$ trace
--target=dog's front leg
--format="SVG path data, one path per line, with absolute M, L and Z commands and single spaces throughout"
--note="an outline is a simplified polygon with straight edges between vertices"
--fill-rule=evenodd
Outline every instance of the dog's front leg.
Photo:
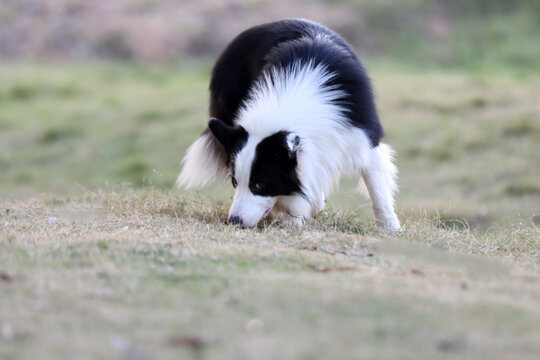
M 300 227 L 304 225 L 306 219 L 310 217 L 312 210 L 310 203 L 300 195 L 293 195 L 289 196 L 282 196 L 278 198 L 278 200 L 271 213 L 272 217 L 278 219 L 283 224 L 287 226 Z

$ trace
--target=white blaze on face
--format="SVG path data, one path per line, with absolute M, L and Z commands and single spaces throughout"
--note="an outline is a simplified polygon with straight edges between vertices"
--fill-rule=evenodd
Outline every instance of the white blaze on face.
M 229 213 L 229 218 L 234 217 L 239 217 L 243 227 L 253 227 L 263 218 L 267 215 L 276 203 L 276 197 L 270 197 L 254 195 L 249 188 L 249 183 L 252 165 L 256 154 L 256 147 L 260 139 L 249 137 L 246 144 L 236 156 L 235 161 L 235 176 L 237 181 L 237 185 L 232 204 Z

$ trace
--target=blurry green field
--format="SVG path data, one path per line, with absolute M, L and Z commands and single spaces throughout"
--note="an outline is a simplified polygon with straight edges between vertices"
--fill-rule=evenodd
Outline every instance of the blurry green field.
M 0 72 L 0 198 L 13 198 L 44 191 L 67 193 L 79 188 L 110 187 L 124 182 L 137 186 L 152 185 L 165 190 L 172 189 L 184 151 L 205 127 L 207 116 L 207 88 L 210 64 L 155 67 L 129 65 L 1 64 Z M 367 64 L 375 85 L 381 117 L 387 133 L 387 141 L 397 150 L 401 189 L 397 202 L 399 211 L 440 213 L 442 220 L 465 219 L 472 225 L 489 226 L 494 222 L 539 221 L 534 215 L 540 213 L 540 79 L 538 75 L 528 77 L 504 71 L 478 72 L 418 71 L 380 64 Z M 355 182 L 344 181 L 338 192 L 327 203 L 332 209 L 352 210 L 370 217 L 370 203 L 354 192 Z M 228 201 L 231 195 L 230 185 L 204 191 L 214 199 Z

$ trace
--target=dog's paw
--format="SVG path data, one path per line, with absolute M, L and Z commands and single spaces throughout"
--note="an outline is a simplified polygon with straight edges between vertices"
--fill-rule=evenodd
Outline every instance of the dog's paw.
M 286 216 L 280 217 L 280 221 L 283 226 L 293 228 L 301 228 L 304 226 L 305 220 L 303 217 L 299 217 L 290 215 Z
M 394 231 L 401 231 L 402 229 L 399 221 L 397 217 L 395 216 L 394 216 L 389 218 L 378 220 L 378 225 L 387 230 Z

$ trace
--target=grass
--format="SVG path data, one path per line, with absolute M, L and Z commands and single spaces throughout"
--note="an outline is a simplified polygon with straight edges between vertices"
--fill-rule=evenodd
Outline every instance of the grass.
M 538 353 L 540 332 L 538 254 L 539 229 L 523 225 L 481 231 L 446 228 L 439 219 L 421 214 L 404 215 L 404 231 L 396 235 L 375 229 L 372 221 L 347 213 L 324 212 L 301 230 L 266 223 L 251 231 L 225 225 L 226 205 L 154 189 L 137 190 L 126 186 L 109 190 L 79 191 L 63 196 L 46 194 L 25 200 L 2 201 L 0 235 L 0 315 L 0 357 L 4 359 L 32 358 L 38 352 L 42 358 L 129 358 L 242 359 L 389 358 L 416 359 L 449 358 L 474 359 L 479 357 L 533 359 Z
M 171 189 L 180 168 L 180 161 L 186 148 L 203 131 L 207 116 L 207 91 L 209 65 L 156 67 L 121 64 L 68 65 L 4 64 L 0 66 L 0 102 L 2 109 L 0 116 L 0 198 L 28 196 L 40 191 L 66 193 L 81 186 L 96 187 L 125 183 Z M 389 143 L 397 150 L 401 191 L 397 203 L 400 210 L 422 210 L 485 228 L 492 225 L 522 221 L 530 223 L 534 215 L 539 213 L 540 154 L 537 150 L 540 137 L 538 98 L 540 77 L 533 75 L 527 78 L 503 70 L 496 72 L 455 72 L 436 70 L 420 71 L 382 64 L 367 64 L 376 88 L 378 105 Z M 364 216 L 370 216 L 370 204 L 354 192 L 356 184 L 348 179 L 327 203 L 332 209 L 361 211 Z M 211 188 L 202 193 L 221 201 L 230 201 L 231 189 L 226 185 Z
M 188 117 L 194 120 L 201 117 L 206 103 L 204 76 L 207 68 L 171 69 L 146 69 L 131 65 L 68 66 L 61 68 L 50 66 L 11 65 L 0 67 L 4 81 L 0 87 L 0 100 L 4 106 L 0 119 L 2 150 L 0 165 L 2 172 L 2 196 L 32 192 L 47 189 L 60 191 L 66 187 L 72 187 L 75 182 L 87 185 L 102 184 L 106 181 L 118 182 L 127 181 L 139 184 L 151 181 L 157 185 L 170 186 L 176 173 L 182 152 L 193 138 L 197 136 L 198 129 L 187 127 L 187 123 L 176 120 Z M 152 176 L 152 169 L 159 169 L 160 175 Z M 166 155 L 162 156 L 157 153 L 158 148 Z
M 124 64 L 4 64 L 0 66 L 0 347 L 1 359 L 48 358 L 52 359 L 85 358 L 288 359 L 350 358 L 421 359 L 444 358 L 475 359 L 480 357 L 534 359 L 540 351 L 539 225 L 540 135 L 538 98 L 540 78 L 502 69 L 481 71 L 416 70 L 385 63 L 367 63 L 377 92 L 377 101 L 389 143 L 397 150 L 401 192 L 396 203 L 405 231 L 390 234 L 375 228 L 369 202 L 356 194 L 354 181 L 344 180 L 339 189 L 327 202 L 327 209 L 300 230 L 267 221 L 253 231 L 223 225 L 232 193 L 228 185 L 217 185 L 201 192 L 180 192 L 171 190 L 183 152 L 205 127 L 209 65 L 155 67 Z

